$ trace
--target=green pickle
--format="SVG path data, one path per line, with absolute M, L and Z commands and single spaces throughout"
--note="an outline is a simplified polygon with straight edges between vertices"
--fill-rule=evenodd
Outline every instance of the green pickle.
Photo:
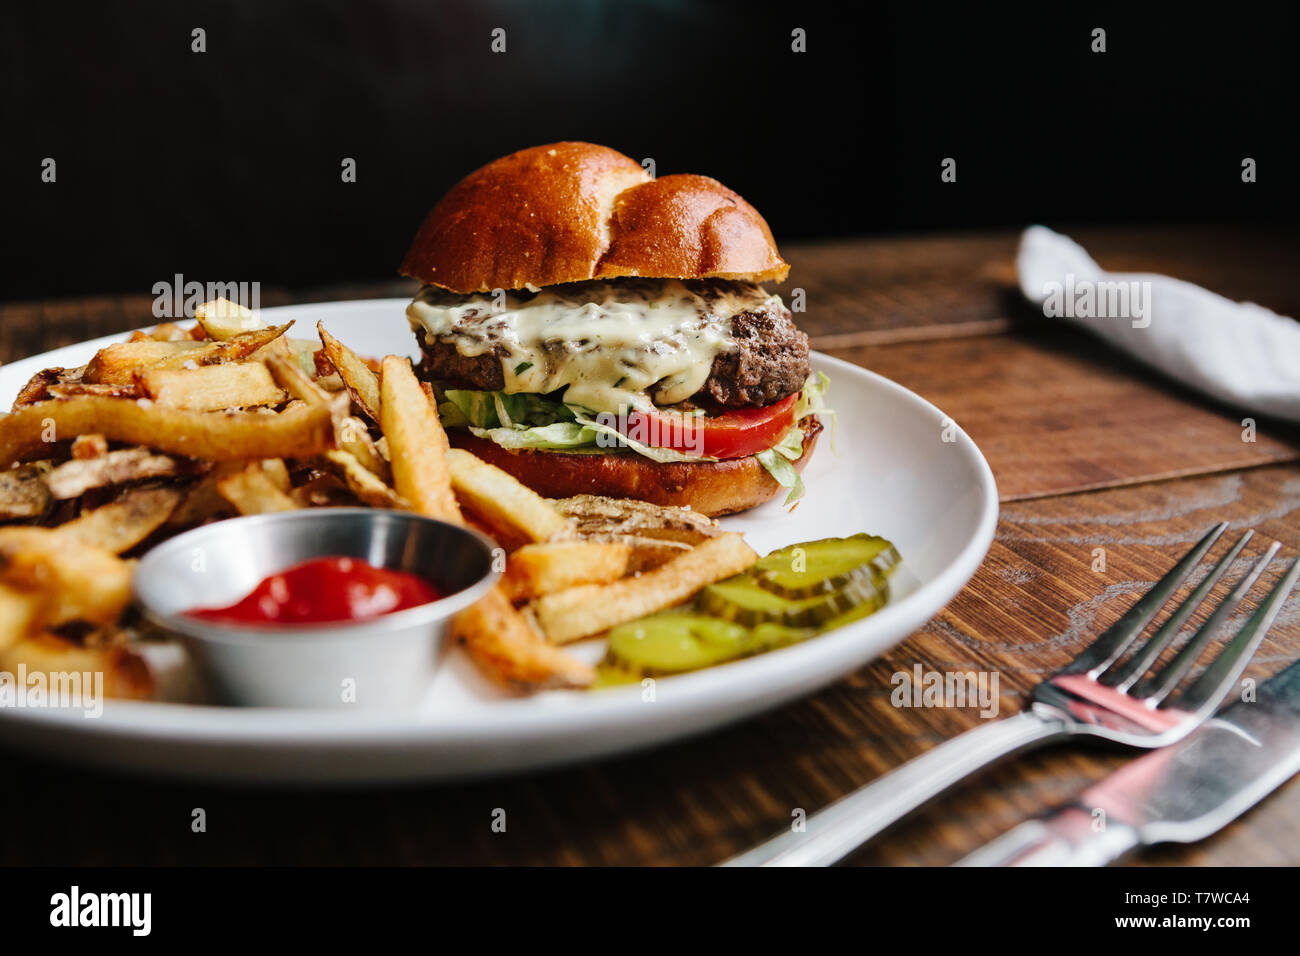
M 754 639 L 749 629 L 729 621 L 694 613 L 687 609 L 673 609 L 614 627 L 609 633 L 605 664 L 610 668 L 641 675 L 666 674 L 698 669 L 751 653 Z
M 876 536 L 860 534 L 848 538 L 824 539 L 781 549 L 759 560 L 749 570 L 701 589 L 693 604 L 668 610 L 610 629 L 606 656 L 599 669 L 596 687 L 606 687 L 638 681 L 643 677 L 673 674 L 702 668 L 797 643 L 872 614 L 889 600 L 888 578 L 901 559 L 891 542 Z
M 887 586 L 868 575 L 853 578 L 842 587 L 801 599 L 785 598 L 767 589 L 748 571 L 704 588 L 697 598 L 697 608 L 704 613 L 752 627 L 765 623 L 776 623 L 794 627 L 818 627 L 864 604 L 875 610 L 884 605 L 888 593 Z
M 762 587 L 782 597 L 798 600 L 837 590 L 869 577 L 879 583 L 889 575 L 901 559 L 892 543 L 881 537 L 861 533 L 847 538 L 823 539 L 780 549 L 759 560 L 749 572 Z
M 879 605 L 863 603 L 816 628 L 796 627 L 770 622 L 757 625 L 752 630 L 755 639 L 763 651 L 789 646 L 817 635 L 831 631 L 868 616 L 879 609 Z

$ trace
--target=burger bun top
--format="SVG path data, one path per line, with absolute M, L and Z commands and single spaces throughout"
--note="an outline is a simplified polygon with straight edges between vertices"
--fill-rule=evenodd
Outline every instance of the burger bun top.
M 453 187 L 426 217 L 402 263 L 401 273 L 460 294 L 630 276 L 687 279 L 717 278 L 753 282 L 782 281 L 790 269 L 780 256 L 767 223 L 747 201 L 717 181 L 706 176 L 681 174 L 653 179 L 635 160 L 607 147 L 581 142 L 562 142 L 525 149 L 494 161 L 470 174 Z

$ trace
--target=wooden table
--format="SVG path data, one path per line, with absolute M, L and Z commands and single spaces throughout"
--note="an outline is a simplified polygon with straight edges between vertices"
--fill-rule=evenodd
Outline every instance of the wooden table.
M 996 541 L 974 579 L 939 617 L 879 661 L 805 700 L 703 738 L 593 765 L 469 785 L 342 792 L 252 791 L 128 779 L 6 755 L 0 767 L 0 810 L 12 825 L 0 843 L 0 863 L 91 864 L 709 864 L 787 826 L 796 807 L 810 812 L 980 720 L 975 709 L 897 709 L 890 704 L 891 674 L 912 669 L 997 671 L 1004 714 L 1022 705 L 1027 690 L 1111 622 L 1210 525 L 1224 519 L 1284 544 L 1265 581 L 1273 581 L 1300 549 L 1300 431 L 1261 420 L 1255 442 L 1243 442 L 1242 413 L 1209 403 L 1071 329 L 1036 316 L 1013 293 L 1015 235 L 1010 233 L 809 244 L 786 249 L 794 268 L 788 286 L 807 290 L 807 312 L 798 318 L 816 347 L 878 371 L 937 403 L 972 435 L 992 464 L 1004 503 Z M 1122 763 L 1119 753 L 1061 747 L 998 768 L 887 834 L 852 860 L 864 864 L 947 864 L 1046 806 L 1069 798 Z M 1297 236 L 1210 228 L 1079 230 L 1073 234 L 1109 269 L 1169 273 L 1294 316 L 1300 314 Z M 149 322 L 149 295 L 0 305 L 0 359 L 10 359 Z M 1300 864 L 1300 781 L 1293 781 L 1241 820 L 1199 846 L 1148 851 L 1138 862 L 1171 864 Z M 1265 677 L 1300 654 L 1300 600 L 1292 599 L 1248 674 Z M 263 287 L 263 304 L 409 293 L 411 286 L 396 282 L 299 294 Z M 189 832 L 194 807 L 207 810 L 208 834 Z M 507 832 L 490 828 L 495 807 L 507 810 Z

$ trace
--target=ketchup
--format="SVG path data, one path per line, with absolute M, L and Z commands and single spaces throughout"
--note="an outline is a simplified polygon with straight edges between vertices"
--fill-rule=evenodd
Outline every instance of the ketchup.
M 364 620 L 438 600 L 444 596 L 426 580 L 408 572 L 376 567 L 361 559 L 331 556 L 309 560 L 267 577 L 246 597 L 228 607 L 191 609 L 187 613 L 191 616 L 222 624 L 291 624 L 332 623 Z

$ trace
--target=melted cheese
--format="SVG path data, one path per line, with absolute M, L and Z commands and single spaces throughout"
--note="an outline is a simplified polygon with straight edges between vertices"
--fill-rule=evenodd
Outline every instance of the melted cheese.
M 780 298 L 755 285 L 729 282 L 684 282 L 676 280 L 620 280 L 616 282 L 585 282 L 547 288 L 536 294 L 511 292 L 460 296 L 426 285 L 406 310 L 413 329 L 428 342 L 452 343 L 463 356 L 493 354 L 500 359 L 506 392 L 547 393 L 566 388 L 565 401 L 598 412 L 619 412 L 623 407 L 643 408 L 683 401 L 703 388 L 716 355 L 737 348 L 731 334 L 731 318 L 741 312 L 780 307 Z

